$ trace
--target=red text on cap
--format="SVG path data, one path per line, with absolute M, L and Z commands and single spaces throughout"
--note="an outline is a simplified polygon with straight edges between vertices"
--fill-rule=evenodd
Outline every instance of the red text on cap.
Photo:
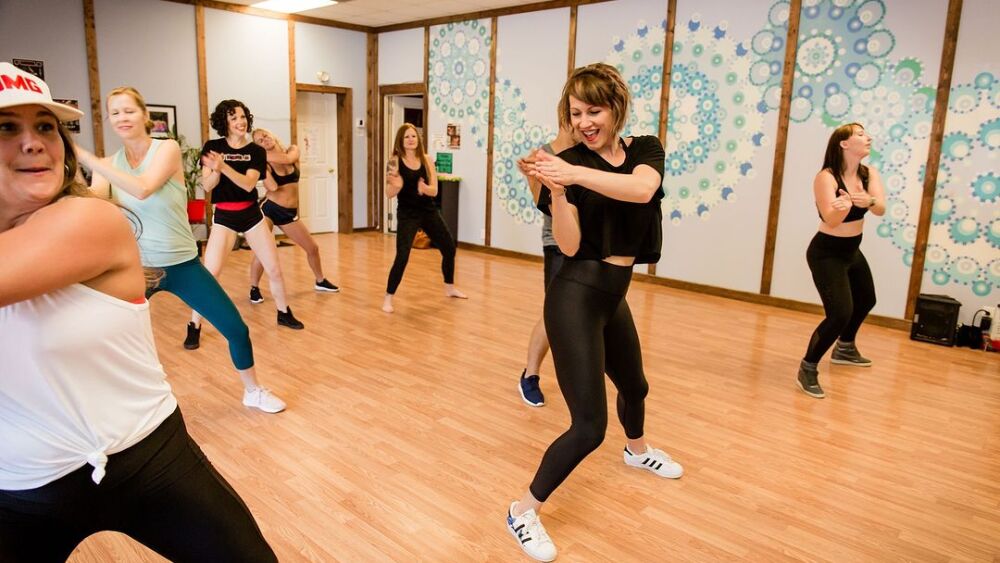
M 7 89 L 12 89 L 29 90 L 38 93 L 42 93 L 42 91 L 35 81 L 22 75 L 14 77 L 4 74 L 0 76 L 0 91 Z

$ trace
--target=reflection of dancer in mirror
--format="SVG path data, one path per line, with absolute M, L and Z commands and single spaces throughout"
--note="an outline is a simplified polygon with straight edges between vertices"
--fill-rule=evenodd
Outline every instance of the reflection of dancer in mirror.
M 818 381 L 818 363 L 827 350 L 834 346 L 831 358 L 832 363 L 868 367 L 873 363 L 861 355 L 855 344 L 856 333 L 876 302 L 873 279 L 868 263 L 860 250 L 865 214 L 869 211 L 878 216 L 885 214 L 884 188 L 877 170 L 861 164 L 861 160 L 870 154 L 872 140 L 860 124 L 850 123 L 837 128 L 831 135 L 825 154 L 823 167 L 814 180 L 814 196 L 821 223 L 807 250 L 807 261 L 823 304 L 826 317 L 814 331 L 799 369 L 798 382 L 803 391 L 813 397 L 822 398 L 826 396 Z
M 551 561 L 557 552 L 537 513 L 550 495 L 604 439 L 608 417 L 604 373 L 618 389 L 617 412 L 627 438 L 622 458 L 627 466 L 648 470 L 661 477 L 680 478 L 684 469 L 667 454 L 648 445 L 644 434 L 645 400 L 649 389 L 643 370 L 639 338 L 625 297 L 635 264 L 658 262 L 662 240 L 661 185 L 665 155 L 658 138 L 651 136 L 620 138 L 628 114 L 629 90 L 619 73 L 609 65 L 599 63 L 576 69 L 566 84 L 557 110 L 561 127 L 570 127 L 582 142 L 556 156 L 538 151 L 531 171 L 547 188 L 540 197 L 539 208 L 553 217 L 553 235 L 567 259 L 546 292 L 544 318 L 559 386 L 571 415 L 571 427 L 548 447 L 528 491 L 508 508 L 507 527 L 525 553 L 538 560 Z
M 392 154 L 387 165 L 385 190 L 388 198 L 398 197 L 397 215 L 396 256 L 390 271 L 382 310 L 388 313 L 394 312 L 393 297 L 402 279 L 417 230 L 422 228 L 442 254 L 442 269 L 447 297 L 466 299 L 466 295 L 454 286 L 455 257 L 456 251 L 455 242 L 443 220 L 434 199 L 438 191 L 437 175 L 433 165 L 423 148 L 422 142 L 414 125 L 405 122 L 399 129 L 395 137 Z
M 522 400 L 530 406 L 537 407 L 544 406 L 544 396 L 539 386 L 541 364 L 549 349 L 548 340 L 545 330 L 544 319 L 540 318 L 535 325 L 530 336 L 525 367 L 520 377 L 519 389 Z M 537 151 L 543 151 L 551 155 L 557 154 L 569 148 L 574 144 L 572 129 L 561 128 L 556 138 L 551 142 L 537 149 L 517 163 L 520 172 L 525 175 L 530 190 L 537 205 L 542 187 L 537 177 L 530 175 L 531 166 L 536 162 L 535 155 Z M 544 261 L 544 286 L 546 290 L 563 263 L 564 258 L 552 233 L 552 220 L 549 215 L 543 214 L 542 238 Z
M 211 116 L 211 125 L 221 137 L 206 142 L 202 150 L 202 179 L 204 190 L 211 191 L 214 208 L 213 225 L 205 251 L 205 267 L 217 278 L 232 248 L 237 234 L 242 232 L 247 242 L 267 273 L 277 309 L 277 324 L 294 329 L 301 329 L 305 326 L 295 317 L 287 304 L 283 278 L 273 235 L 257 203 L 256 182 L 266 174 L 266 154 L 263 148 L 253 143 L 247 134 L 252 128 L 253 116 L 242 102 L 235 100 L 224 100 L 217 105 Z M 195 311 L 189 329 L 189 340 L 185 347 L 197 347 L 201 318 Z
M 276 558 L 242 499 L 214 468 L 190 436 L 155 349 L 145 291 L 147 284 L 132 227 L 118 206 L 95 196 L 74 179 L 78 169 L 71 136 L 58 121 L 81 118 L 80 111 L 53 102 L 45 83 L 7 63 L 0 63 L 0 79 L 10 86 L 0 92 L 0 253 L 4 263 L 0 271 L 0 416 L 0 562 L 65 561 L 80 542 L 92 534 L 111 529 L 126 534 L 171 560 L 274 562 Z
M 305 251 L 308 263 L 315 277 L 314 290 L 320 292 L 338 292 L 339 288 L 324 277 L 318 245 L 312 237 L 308 228 L 298 217 L 299 185 L 299 149 L 294 145 L 285 148 L 273 133 L 263 128 L 256 128 L 253 133 L 254 143 L 264 148 L 267 154 L 267 173 L 264 180 L 264 185 L 267 191 L 265 200 L 261 206 L 261 211 L 270 223 L 280 228 L 288 237 Z M 264 270 L 263 266 L 255 255 L 250 268 L 250 300 L 253 304 L 263 302 L 263 297 L 258 286 Z
M 138 241 L 144 266 L 162 270 L 163 275 L 156 288 L 149 291 L 147 297 L 161 290 L 174 294 L 216 327 L 229 343 L 230 356 L 244 384 L 244 404 L 270 413 L 281 412 L 286 404 L 258 382 L 249 330 L 232 301 L 200 261 L 186 213 L 187 194 L 180 148 L 176 141 L 150 138 L 148 112 L 143 97 L 135 88 L 124 87 L 113 90 L 107 97 L 108 120 L 124 147 L 107 159 L 98 159 L 88 151 L 78 148 L 81 162 L 94 171 L 92 190 L 103 197 L 109 197 L 125 206 L 137 215 L 143 227 Z

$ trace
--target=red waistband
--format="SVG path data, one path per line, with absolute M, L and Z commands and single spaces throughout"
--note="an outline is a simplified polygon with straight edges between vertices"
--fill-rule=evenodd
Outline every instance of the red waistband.
M 256 204 L 255 202 L 247 201 L 241 202 L 220 202 L 215 204 L 215 208 L 226 211 L 239 211 L 244 210 Z

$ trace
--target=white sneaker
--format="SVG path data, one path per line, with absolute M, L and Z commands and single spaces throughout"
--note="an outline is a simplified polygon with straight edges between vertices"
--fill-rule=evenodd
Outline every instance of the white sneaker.
M 253 390 L 245 390 L 243 401 L 245 406 L 259 409 L 267 413 L 277 413 L 283 411 L 286 407 L 286 403 L 276 396 L 268 389 L 262 387 L 258 387 Z
M 676 462 L 666 453 L 660 450 L 647 446 L 646 452 L 637 455 L 630 452 L 627 447 L 624 450 L 624 464 L 634 467 L 646 469 L 660 476 L 675 479 L 680 478 L 683 474 L 683 469 L 681 465 Z
M 546 562 L 553 561 L 556 557 L 557 553 L 555 545 L 551 540 L 535 511 L 529 510 L 515 518 L 512 514 L 516 501 L 510 505 L 508 512 L 507 528 L 525 553 L 536 560 Z

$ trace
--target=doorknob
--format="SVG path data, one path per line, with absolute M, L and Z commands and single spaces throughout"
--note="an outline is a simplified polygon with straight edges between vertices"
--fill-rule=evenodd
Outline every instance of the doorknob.
M 334 173 L 335 169 L 333 168 L 328 168 L 328 173 Z

